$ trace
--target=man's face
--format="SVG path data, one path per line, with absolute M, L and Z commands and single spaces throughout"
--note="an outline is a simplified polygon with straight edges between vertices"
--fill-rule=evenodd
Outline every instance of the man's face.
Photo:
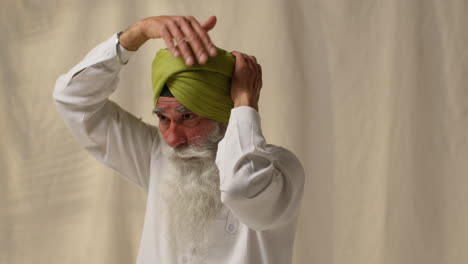
M 202 142 L 210 133 L 213 129 L 215 123 L 211 120 L 194 113 L 183 106 L 176 98 L 168 97 L 160 97 L 156 106 L 154 112 L 159 118 L 159 125 L 161 133 L 169 146 L 174 148 L 193 145 Z
M 160 119 L 160 133 L 167 143 L 161 142 L 161 150 L 172 166 L 167 166 L 161 176 L 158 188 L 159 195 L 162 199 L 163 213 L 168 219 L 170 234 L 177 242 L 179 246 L 186 243 L 200 245 L 205 238 L 211 222 L 219 213 L 222 207 L 222 203 L 220 199 L 219 178 L 219 171 L 215 163 L 216 152 L 219 141 L 224 137 L 226 126 L 198 115 L 188 110 L 173 97 L 160 97 L 154 111 Z

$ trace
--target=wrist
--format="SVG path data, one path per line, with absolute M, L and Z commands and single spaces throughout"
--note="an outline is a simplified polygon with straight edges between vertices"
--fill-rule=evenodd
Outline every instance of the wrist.
M 120 45 L 127 50 L 131 51 L 135 51 L 139 49 L 139 47 L 145 43 L 148 39 L 144 34 L 142 29 L 143 29 L 141 22 L 138 22 L 135 24 L 120 35 Z
M 242 98 L 244 99 L 238 99 L 234 101 L 234 107 L 247 106 L 251 107 L 257 110 L 258 112 L 258 104 L 254 102 L 253 102 L 247 98 Z

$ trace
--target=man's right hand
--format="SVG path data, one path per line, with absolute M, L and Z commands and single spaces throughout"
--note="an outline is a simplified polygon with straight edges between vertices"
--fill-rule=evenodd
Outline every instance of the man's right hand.
M 169 51 L 176 57 L 182 55 L 186 65 L 190 66 L 194 64 L 196 59 L 198 63 L 203 64 L 208 60 L 208 56 L 216 57 L 217 51 L 207 33 L 210 30 L 216 25 L 216 16 L 209 17 L 202 25 L 193 16 L 156 16 L 146 18 L 137 22 L 126 31 L 120 35 L 120 42 L 123 47 L 128 50 L 135 51 L 145 42 L 149 39 L 154 39 L 163 38 Z M 175 39 L 176 45 L 173 42 Z

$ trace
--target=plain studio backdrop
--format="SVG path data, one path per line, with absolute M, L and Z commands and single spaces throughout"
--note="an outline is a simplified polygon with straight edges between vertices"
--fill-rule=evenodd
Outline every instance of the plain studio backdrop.
M 226 1 L 139 0 L 135 1 L 3 0 L 0 6 L 1 57 L 0 80 L 0 167 L 0 264 L 134 263 L 141 235 L 146 197 L 141 190 L 95 160 L 74 139 L 53 105 L 52 92 L 56 79 L 81 60 L 93 47 L 145 17 L 160 15 L 192 15 L 201 22 L 215 14 L 219 21 L 210 34 L 214 44 L 229 51 L 235 50 L 256 56 L 263 69 L 263 86 L 260 103 L 263 130 L 268 143 L 283 146 L 295 152 L 307 170 L 306 183 L 295 243 L 294 264 L 343 264 L 384 263 L 415 264 L 468 263 L 468 0 L 286 0 Z M 165 46 L 163 40 L 153 40 L 146 43 L 122 70 L 119 89 L 110 97 L 125 109 L 149 123 L 156 124 L 157 120 L 152 114 L 151 63 L 156 51 Z

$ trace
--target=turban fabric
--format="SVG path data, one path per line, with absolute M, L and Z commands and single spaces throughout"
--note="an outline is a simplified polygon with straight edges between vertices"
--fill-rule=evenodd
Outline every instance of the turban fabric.
M 228 123 L 230 112 L 234 105 L 230 95 L 230 84 L 235 61 L 234 56 L 223 49 L 217 48 L 217 55 L 209 58 L 205 64 L 194 64 L 191 66 L 185 66 L 182 56 L 174 57 L 169 50 L 166 48 L 158 51 L 152 63 L 152 86 L 154 94 L 154 104 L 155 106 L 165 85 L 166 85 L 175 98 L 184 106 L 195 113 L 210 119 L 223 123 Z

